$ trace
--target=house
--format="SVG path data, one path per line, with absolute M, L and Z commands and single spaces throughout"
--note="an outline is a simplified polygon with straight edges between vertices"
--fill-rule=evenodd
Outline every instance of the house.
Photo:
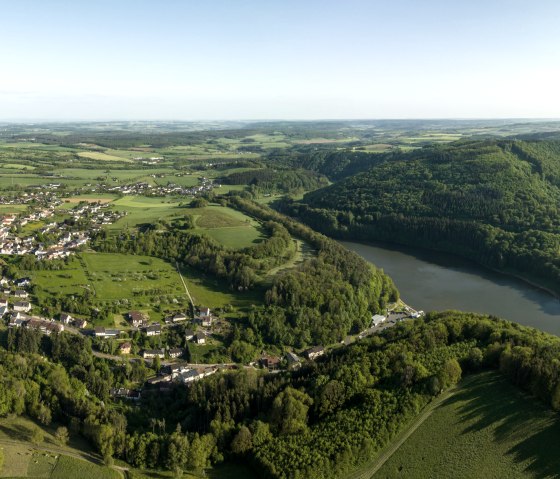
M 74 322 L 74 326 L 81 329 L 85 328 L 88 325 L 87 320 L 83 319 L 75 319 Z
M 24 326 L 29 329 L 33 329 L 39 331 L 44 334 L 49 335 L 54 332 L 60 332 L 64 330 L 64 326 L 55 322 L 42 319 L 38 318 L 32 318 L 26 322 Z
M 94 332 L 94 336 L 97 337 L 105 337 L 105 328 L 103 327 L 95 327 Z
M 179 314 L 175 314 L 172 318 L 172 321 L 175 323 L 185 321 L 188 319 L 186 315 L 182 313 L 177 313 Z
M 191 369 L 184 371 L 180 372 L 177 376 L 177 380 L 180 382 L 185 383 L 185 384 L 200 379 L 199 374 L 199 372 L 195 369 Z
M 211 316 L 211 312 L 210 308 L 204 307 L 199 307 L 199 316 Z
M 140 400 L 141 396 L 141 392 L 139 390 L 135 390 L 124 388 L 110 388 L 110 395 L 114 398 L 119 398 L 136 401 Z
M 164 349 L 145 349 L 142 354 L 144 359 L 149 359 L 158 357 L 158 358 L 162 359 L 165 357 L 165 353 Z
M 386 317 L 382 315 L 377 314 L 372 316 L 372 326 L 377 326 L 385 322 L 386 318 Z
M 213 322 L 213 317 L 208 315 L 202 315 L 204 316 L 200 316 L 197 321 L 202 327 L 211 327 Z
M 300 359 L 296 354 L 292 352 L 288 352 L 285 357 L 289 367 L 295 367 L 301 364 L 301 360 Z
M 4 298 L 5 299 L 0 299 L 0 307 L 8 307 L 8 299 Z
M 31 304 L 27 301 L 19 301 L 21 302 L 16 302 L 13 307 L 14 311 L 19 312 L 29 312 L 31 309 Z
M 206 342 L 206 335 L 202 332 L 197 332 L 193 339 L 195 343 L 200 345 L 201 344 L 205 344 Z
M 184 352 L 185 351 L 181 348 L 174 348 L 168 350 L 168 356 L 171 358 L 177 358 L 182 356 Z
M 60 318 L 60 322 L 64 324 L 71 324 L 71 323 L 73 319 L 70 314 L 65 313 L 61 313 Z
M 29 294 L 27 291 L 23 290 L 16 290 L 14 294 L 15 297 L 20 298 L 28 298 Z
M 185 332 L 185 339 L 188 341 L 192 340 L 194 338 L 194 334 L 195 334 L 192 330 L 188 329 L 186 329 Z
M 276 356 L 265 355 L 260 358 L 260 364 L 264 367 L 269 369 L 270 370 L 275 370 L 279 368 L 280 364 L 280 357 Z
M 161 325 L 159 323 L 155 323 L 143 329 L 146 332 L 147 336 L 154 336 L 161 335 L 162 329 L 161 330 Z
M 130 342 L 125 342 L 121 344 L 120 345 L 118 349 L 119 349 L 119 353 L 127 355 L 131 353 L 131 346 L 132 346 Z
M 323 355 L 324 355 L 325 351 L 323 347 L 321 346 L 315 346 L 305 351 L 304 354 L 309 360 L 314 360 L 319 357 Z
M 24 314 L 18 312 L 15 312 L 11 313 L 8 325 L 11 328 L 18 327 L 22 327 L 30 318 L 30 317 Z
M 94 332 L 94 336 L 96 337 L 109 338 L 113 338 L 119 336 L 121 332 L 120 330 L 110 329 L 106 329 L 103 327 L 95 327 Z
M 31 283 L 31 282 L 30 278 L 20 278 L 22 279 L 15 280 L 14 283 L 17 287 L 25 287 L 30 285 Z
M 0 306 L 0 318 L 4 316 L 7 312 L 8 310 L 7 306 Z
M 130 311 L 128 314 L 128 318 L 130 321 L 132 326 L 135 327 L 139 327 L 143 325 L 146 319 L 146 317 L 142 312 L 136 311 Z

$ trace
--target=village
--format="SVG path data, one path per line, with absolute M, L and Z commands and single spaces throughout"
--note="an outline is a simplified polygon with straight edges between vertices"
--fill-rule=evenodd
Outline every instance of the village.
M 29 299 L 30 278 L 24 278 L 12 281 L 2 277 L 0 282 L 4 296 L 0 301 L 0 316 L 7 318 L 7 324 L 10 329 L 23 328 L 37 331 L 46 335 L 65 331 L 71 334 L 82 334 L 99 341 L 110 340 L 117 340 L 117 356 L 94 351 L 95 355 L 109 359 L 125 358 L 131 361 L 145 361 L 148 366 L 155 369 L 155 375 L 147 379 L 144 388 L 138 389 L 114 388 L 111 392 L 115 397 L 133 400 L 138 400 L 141 396 L 142 389 L 157 390 L 161 392 L 169 391 L 173 386 L 188 386 L 194 382 L 223 370 L 234 369 L 242 366 L 234 363 L 202 364 L 184 361 L 188 348 L 188 344 L 203 345 L 212 340 L 216 324 L 221 320 L 210 308 L 202 306 L 194 308 L 194 315 L 189 311 L 172 313 L 161 322 L 150 322 L 148 315 L 144 312 L 133 310 L 126 313 L 127 328 L 123 329 L 98 326 L 92 327 L 86 319 L 76 318 L 66 313 L 61 313 L 57 319 L 30 314 L 33 306 Z M 423 316 L 423 311 L 416 311 L 405 305 L 402 312 L 389 311 L 387 315 L 373 315 L 371 327 L 354 337 L 346 337 L 339 345 L 321 346 L 313 346 L 298 353 L 289 351 L 282 355 L 269 354 L 264 350 L 259 359 L 248 364 L 246 368 L 264 369 L 271 373 L 275 373 L 298 368 L 306 361 L 314 361 L 324 355 L 328 349 L 347 345 L 392 326 L 403 320 Z M 161 336 L 166 328 L 178 328 L 182 334 L 184 347 L 139 348 L 134 346 L 133 335 L 139 333 L 148 338 Z

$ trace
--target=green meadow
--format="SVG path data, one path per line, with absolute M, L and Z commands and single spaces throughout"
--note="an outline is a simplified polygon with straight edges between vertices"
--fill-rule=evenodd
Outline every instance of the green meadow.
M 179 206 L 179 201 L 166 198 L 158 198 L 135 196 L 126 196 L 117 200 L 112 203 L 115 210 L 127 212 L 127 215 L 106 228 L 110 230 L 121 230 L 128 227 L 135 227 L 141 224 L 152 223 L 162 219 L 168 219 L 185 215 L 189 212 L 188 208 Z
M 61 445 L 55 440 L 54 433 L 56 428 L 39 426 L 24 417 L 17 417 L 13 418 L 3 418 L 0 422 L 0 447 L 4 456 L 4 465 L 0 469 L 0 478 L 30 478 L 63 479 L 78 477 L 82 479 L 116 479 L 123 477 L 118 472 L 102 465 L 100 458 L 92 452 L 87 442 L 78 436 L 71 434 L 69 445 Z M 43 432 L 43 440 L 38 444 L 31 443 L 32 431 L 38 428 Z
M 377 479 L 402 478 L 470 478 L 532 478 L 557 477 L 560 470 L 560 420 L 557 414 L 513 386 L 502 377 L 494 373 L 484 373 L 466 379 L 456 392 L 442 403 L 373 476 Z
M 210 236 L 227 247 L 234 249 L 238 249 L 246 247 L 256 243 L 263 239 L 266 235 L 259 223 L 243 213 L 227 207 L 211 205 L 204 208 L 194 208 L 189 210 L 189 214 L 194 216 L 197 229 Z

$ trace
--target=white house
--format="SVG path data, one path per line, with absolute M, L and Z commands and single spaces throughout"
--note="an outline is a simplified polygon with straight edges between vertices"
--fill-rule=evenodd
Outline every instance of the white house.
M 13 307 L 14 311 L 19 312 L 29 312 L 31 309 L 31 304 L 27 301 L 19 301 L 21 302 L 16 302 Z

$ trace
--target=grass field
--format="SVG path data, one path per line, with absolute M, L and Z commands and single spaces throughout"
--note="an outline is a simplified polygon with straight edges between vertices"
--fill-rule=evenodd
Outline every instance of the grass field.
M 91 281 L 97 296 L 105 300 L 130 299 L 137 296 L 152 295 L 155 288 L 165 292 L 156 294 L 157 297 L 162 294 L 178 296 L 184 296 L 185 292 L 177 272 L 173 266 L 161 259 L 145 256 L 104 253 L 85 253 L 81 255 L 87 278 Z
M 12 214 L 10 213 L 16 214 L 27 211 L 27 205 L 0 205 L 0 214 Z
M 119 211 L 126 211 L 128 214 L 114 223 L 106 227 L 110 230 L 120 230 L 127 227 L 135 227 L 144 223 L 152 223 L 162 219 L 176 217 L 190 213 L 189 209 L 180 207 L 178 201 L 162 198 L 155 198 L 135 196 L 126 196 L 113 202 L 114 208 Z
M 227 247 L 235 249 L 243 248 L 256 243 L 263 239 L 265 235 L 259 223 L 243 213 L 227 207 L 215 206 L 208 206 L 204 208 L 196 208 L 190 209 L 189 213 L 195 217 L 196 227 Z
M 560 421 L 557 415 L 534 399 L 522 393 L 497 374 L 485 373 L 467 379 L 455 394 L 442 403 L 377 472 L 373 478 L 527 478 L 558 477 L 560 469 Z
M 187 297 L 175 267 L 161 259 L 144 256 L 106 253 L 83 253 L 78 257 L 73 257 L 64 270 L 54 271 L 45 270 L 28 272 L 40 289 L 39 295 L 55 295 L 62 296 L 83 293 L 86 288 L 95 293 L 96 297 L 103 301 L 112 302 L 125 299 L 129 302 L 123 306 L 123 312 L 131 309 L 139 309 L 148 313 L 152 320 L 161 319 L 161 314 L 153 309 L 155 304 L 174 299 L 182 300 Z M 105 326 L 113 326 L 113 322 L 109 321 Z
M 64 198 L 64 203 L 69 203 L 70 207 L 74 207 L 77 203 L 84 202 L 95 202 L 108 203 L 118 198 L 117 196 L 107 193 L 103 193 L 95 194 L 91 193 L 91 194 L 80 195 L 76 195 L 69 198 Z
M 195 304 L 202 305 L 212 308 L 220 308 L 227 305 L 231 305 L 237 308 L 246 308 L 253 304 L 259 304 L 263 300 L 262 295 L 259 291 L 237 292 L 227 287 L 225 283 L 213 277 L 200 272 L 189 267 L 182 270 L 182 273 Z
M 70 443 L 66 446 L 62 446 L 56 442 L 53 435 L 55 427 L 46 428 L 42 426 L 44 441 L 36 446 L 29 441 L 34 428 L 38 427 L 34 422 L 23 417 L 2 418 L 0 425 L 0 447 L 4 454 L 4 465 L 0 470 L 0 477 L 7 477 L 64 479 L 78 477 L 82 479 L 116 479 L 122 477 L 119 473 L 104 466 L 96 464 L 90 461 L 100 462 L 99 458 L 91 453 L 88 443 L 80 437 L 71 435 Z
M 111 155 L 101 152 L 85 151 L 87 152 L 82 152 L 78 153 L 78 156 L 95 160 L 104 161 L 115 161 L 130 162 L 131 160 L 127 158 L 121 156 L 117 156 Z

